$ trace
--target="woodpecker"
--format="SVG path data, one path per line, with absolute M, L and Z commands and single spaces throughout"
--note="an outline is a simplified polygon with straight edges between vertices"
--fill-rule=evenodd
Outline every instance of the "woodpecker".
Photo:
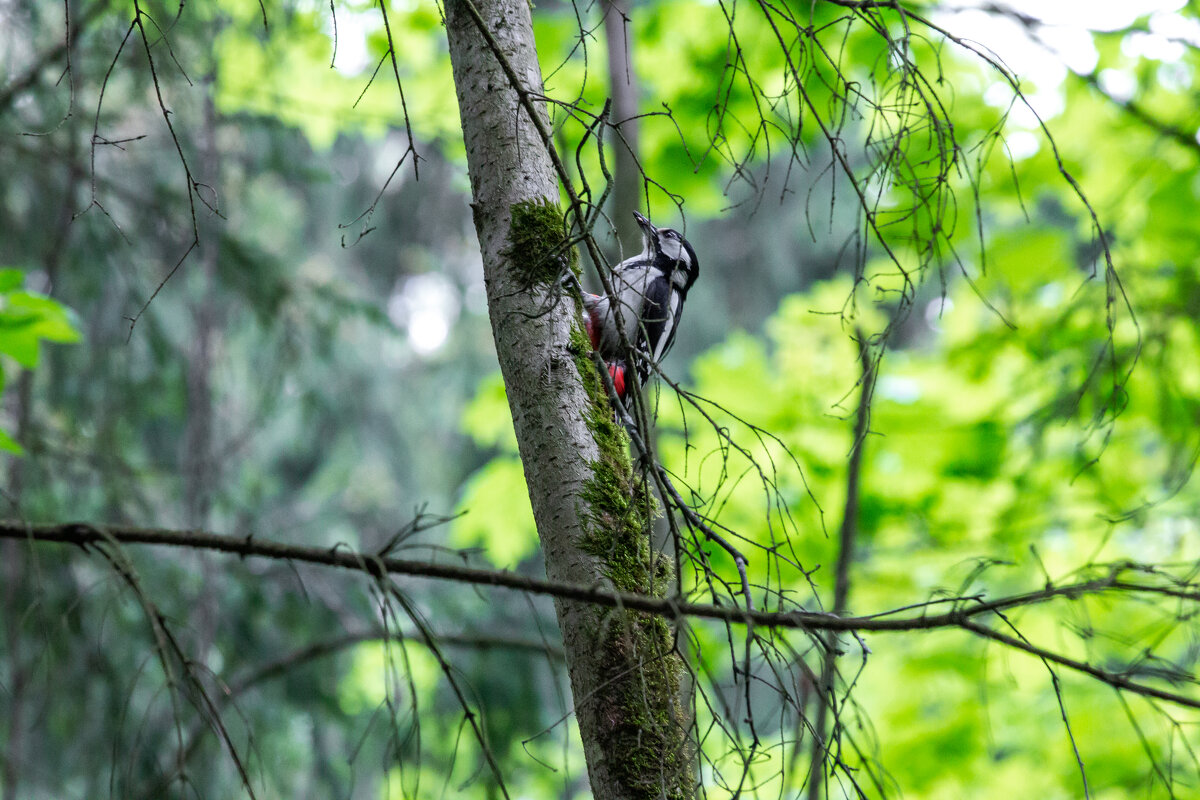
M 643 233 L 644 245 L 642 252 L 612 267 L 611 282 L 626 340 L 632 347 L 639 385 L 645 385 L 653 365 L 661 361 L 673 344 L 688 291 L 698 276 L 698 261 L 694 249 L 678 231 L 668 228 L 657 229 L 646 217 L 635 211 L 634 215 Z M 591 344 L 607 364 L 618 397 L 625 398 L 629 369 L 628 356 L 623 347 L 611 296 L 584 293 L 584 322 Z

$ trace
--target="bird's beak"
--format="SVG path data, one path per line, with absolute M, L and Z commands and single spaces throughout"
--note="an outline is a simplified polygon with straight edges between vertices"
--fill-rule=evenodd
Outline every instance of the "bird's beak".
M 640 227 L 641 227 L 646 234 L 652 234 L 656 229 L 647 218 L 637 211 L 634 211 L 633 214 Z

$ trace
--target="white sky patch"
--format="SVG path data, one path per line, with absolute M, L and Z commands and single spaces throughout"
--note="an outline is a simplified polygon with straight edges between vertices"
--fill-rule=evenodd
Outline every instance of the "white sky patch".
M 938 15 L 938 22 L 954 35 L 968 41 L 1006 67 L 1020 81 L 1030 103 L 1041 118 L 1051 117 L 1061 112 L 1063 105 L 1059 89 L 1068 71 L 1061 58 L 1030 41 L 1025 29 L 1015 20 L 977 10 L 964 10 Z M 1031 128 L 1038 126 L 1036 118 L 1020 100 L 1013 104 L 1013 90 L 1006 80 L 994 73 L 994 82 L 984 93 L 984 100 L 998 109 L 1012 107 L 1010 119 L 1017 126 Z M 1095 51 L 1087 37 L 1088 52 L 1082 52 L 1080 39 L 1070 41 L 1076 48 L 1075 57 L 1080 60 L 1090 55 L 1094 63 Z
M 954 303 L 952 299 L 948 297 L 939 297 L 927 303 L 924 312 L 926 322 L 933 330 L 942 330 L 942 317 L 954 310 Z
M 1067 75 L 1067 68 L 1080 73 L 1092 72 L 1099 59 L 1090 32 L 1122 29 L 1149 15 L 1151 33 L 1126 36 L 1124 47 L 1127 55 L 1142 56 L 1170 62 L 1182 56 L 1185 47 L 1177 39 L 1200 45 L 1200 23 L 1185 19 L 1175 12 L 1185 4 L 1185 0 L 1003 0 L 1003 6 L 1045 22 L 1035 33 L 1044 45 L 1032 40 L 1027 30 L 1016 20 L 970 7 L 937 14 L 937 21 L 953 34 L 970 41 L 991 52 L 1026 85 L 1027 97 L 1037 114 L 1045 119 L 1062 112 L 1063 102 L 1060 88 Z M 1006 108 L 1012 100 L 1012 90 L 1000 78 L 985 94 L 985 100 L 994 107 Z M 1013 108 L 1011 120 L 1016 126 L 1032 129 L 1037 125 L 1034 117 L 1019 101 Z M 1113 87 L 1123 95 L 1127 85 L 1119 83 L 1120 78 L 1112 77 Z
M 342 74 L 348 76 L 358 75 L 373 66 L 367 43 L 367 36 L 382 24 L 378 10 L 362 11 L 339 9 L 336 14 L 336 52 L 333 66 Z M 334 42 L 334 20 L 332 16 L 326 18 L 325 33 L 330 37 L 331 47 Z
M 1130 26 L 1140 17 L 1157 12 L 1177 10 L 1185 5 L 1185 0 L 1005 0 L 1005 5 L 1020 12 L 1040 19 L 1051 25 L 1078 28 L 1085 26 L 1093 30 L 1112 31 Z
M 1185 43 L 1193 47 L 1200 47 L 1200 20 L 1175 13 L 1162 12 L 1155 14 L 1150 18 L 1149 27 L 1152 33 L 1165 39 L 1173 40 L 1177 43 Z
M 1099 84 L 1105 93 L 1122 102 L 1127 102 L 1133 98 L 1137 90 L 1137 79 L 1130 73 L 1122 70 L 1106 69 L 1099 72 Z
M 1157 34 L 1136 32 L 1130 34 L 1124 38 L 1121 44 L 1122 53 L 1133 58 L 1141 57 L 1161 61 L 1177 61 L 1183 57 L 1187 49 L 1184 43 Z
M 1044 307 L 1051 308 L 1056 307 L 1061 304 L 1065 296 L 1065 291 L 1063 285 L 1057 282 L 1052 282 L 1042 286 L 1038 292 L 1038 301 Z
M 876 390 L 882 398 L 906 405 L 911 404 L 920 399 L 922 393 L 919 381 L 913 378 L 895 375 L 884 375 L 879 378 Z
M 392 322 L 405 330 L 411 347 L 420 356 L 432 356 L 445 345 L 452 327 L 460 314 L 462 303 L 459 291 L 450 279 L 440 273 L 425 273 L 407 278 L 402 287 L 389 298 L 387 312 Z
M 1039 151 L 1041 144 L 1041 140 L 1037 134 L 1024 130 L 1015 130 L 1005 135 L 1004 142 L 1012 159 L 1017 162 L 1031 157 Z

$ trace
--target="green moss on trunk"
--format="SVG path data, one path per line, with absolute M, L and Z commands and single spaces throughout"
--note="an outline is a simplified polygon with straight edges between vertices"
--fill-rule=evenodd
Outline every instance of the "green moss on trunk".
M 673 646 L 671 630 L 664 619 L 618 610 L 593 608 L 593 632 L 600 655 L 599 674 L 608 680 L 591 701 L 598 704 L 599 739 L 608 768 L 634 800 L 690 800 L 694 792 L 693 759 L 681 694 L 684 664 Z M 585 533 L 579 546 L 599 560 L 604 575 L 621 591 L 662 595 L 671 578 L 670 566 L 665 559 L 650 557 L 650 525 L 657 508 L 645 482 L 634 473 L 629 455 L 629 441 L 608 400 L 602 378 L 590 356 L 591 347 L 580 318 L 571 329 L 570 347 L 587 399 L 583 418 L 600 451 L 580 495 Z M 577 270 L 578 254 L 568 245 L 562 216 L 556 204 L 545 200 L 514 204 L 507 255 L 527 286 L 550 285 L 568 269 Z
M 561 277 L 568 269 L 578 272 L 578 253 L 570 244 L 565 230 L 563 216 L 556 203 L 547 198 L 516 203 L 511 208 L 511 224 L 507 246 L 502 254 L 507 257 L 525 287 L 550 285 Z
M 626 611 L 594 609 L 597 645 L 601 648 L 601 674 L 612 678 L 594 700 L 599 707 L 600 738 L 608 765 L 631 797 L 640 800 L 689 800 L 694 792 L 692 751 L 681 694 L 683 663 L 673 646 L 671 630 L 664 619 Z M 662 596 L 671 578 L 670 564 L 663 558 L 653 558 L 650 549 L 650 523 L 656 512 L 655 502 L 644 481 L 634 473 L 628 452 L 629 441 L 622 426 L 617 423 L 595 364 L 588 355 L 590 345 L 580 325 L 572 331 L 572 344 L 581 378 L 589 399 L 584 419 L 600 450 L 581 495 L 586 532 L 581 547 L 602 562 L 604 574 L 618 590 Z

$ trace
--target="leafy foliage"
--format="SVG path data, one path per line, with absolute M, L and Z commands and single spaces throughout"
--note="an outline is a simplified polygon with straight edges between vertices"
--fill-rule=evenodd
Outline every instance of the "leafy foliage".
M 71 343 L 80 341 L 80 333 L 72 312 L 60 303 L 39 293 L 25 290 L 26 272 L 15 268 L 2 268 L 0 272 L 0 355 L 9 357 L 21 368 L 32 371 L 39 365 L 42 342 Z M 24 451 L 8 432 L 0 430 L 0 449 L 20 455 Z M 0 371 L 0 388 L 5 374 Z
M 758 608 L 829 607 L 860 376 L 856 336 L 867 339 L 879 370 L 863 457 L 849 612 L 1008 595 L 1076 582 L 1149 580 L 1189 587 L 1197 553 L 1195 466 L 1200 447 L 1200 252 L 1195 90 L 1198 61 L 1192 9 L 1140 17 L 1124 28 L 1090 32 L 1096 63 L 1020 83 L 1053 101 L 1042 125 L 1000 73 L 962 45 L 886 12 L 837 4 L 638 4 L 628 25 L 643 104 L 639 155 L 656 219 L 682 212 L 705 265 L 666 375 L 684 380 L 656 396 L 661 457 L 692 505 L 741 538 Z M 36 269 L 49 297 L 24 289 L 26 271 L 0 271 L 0 352 L 31 373 L 27 391 L 4 394 L 28 457 L 12 461 L 4 490 L 21 517 L 200 526 L 356 550 L 489 563 L 535 576 L 542 572 L 520 462 L 483 312 L 451 73 L 437 6 L 388 3 L 391 41 L 373 4 L 239 3 L 134 6 L 161 24 L 147 45 L 128 39 L 130 8 L 70 8 L 78 30 L 69 74 L 49 54 L 62 39 L 62 6 L 31 4 L 4 12 L 5 88 L 0 88 L 0 262 Z M 373 586 L 311 571 L 138 551 L 129 560 L 216 698 L 231 686 L 230 745 L 201 724 L 205 711 L 173 707 L 145 607 L 103 562 L 6 543 L 0 553 L 5 701 L 0 727 L 23 796 L 156 796 L 187 750 L 187 794 L 231 797 L 241 784 L 228 750 L 253 751 L 254 786 L 279 796 L 497 795 L 450 682 L 464 684 L 515 796 L 582 796 L 587 790 L 548 601 L 448 587 L 403 586 L 412 616 Z M 870 796 L 1081 796 L 1083 773 L 1093 797 L 1196 795 L 1195 712 L 1132 696 L 960 630 L 841 636 L 836 690 L 843 757 Z M 701 772 L 708 795 L 794 796 L 804 783 L 822 654 L 804 633 L 695 625 L 679 633 L 698 674 Z M 989 619 L 997 629 L 1153 686 L 1195 693 L 1194 597 L 1080 592 Z M 603 180 L 590 129 L 610 92 L 591 6 L 540 2 L 534 18 L 560 151 L 597 200 Z M 703 539 L 685 540 L 681 588 L 692 598 L 738 603 L 733 559 Z M 446 671 L 420 637 L 424 618 L 452 651 Z M 418 523 L 425 505 L 468 512 L 444 527 Z M 449 337 L 423 349 L 422 323 L 443 324 Z M 394 641 L 345 639 L 386 625 Z M 149 53 L 167 106 L 157 108 Z M 959 16 L 930 17 L 954 34 Z M 42 352 L 40 341 L 83 343 Z

